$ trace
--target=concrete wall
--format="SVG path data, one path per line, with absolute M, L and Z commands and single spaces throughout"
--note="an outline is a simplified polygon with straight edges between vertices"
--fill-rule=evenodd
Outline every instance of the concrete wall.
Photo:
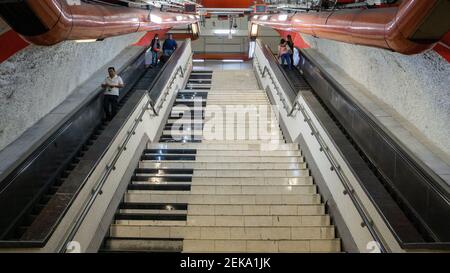
M 0 64 L 0 150 L 13 141 L 25 131 L 59 104 L 78 86 L 84 82 L 96 71 L 114 58 L 125 48 L 139 39 L 143 34 L 138 33 L 107 39 L 101 42 L 87 43 L 64 42 L 52 47 L 29 46 L 4 62 Z
M 304 39 L 315 49 L 341 68 L 358 83 L 363 86 L 373 95 L 388 105 L 413 126 L 434 145 L 448 156 L 450 155 L 450 64 L 436 53 L 432 51 L 412 56 L 407 56 L 380 49 L 353 45 L 327 40 L 319 39 L 303 34 Z

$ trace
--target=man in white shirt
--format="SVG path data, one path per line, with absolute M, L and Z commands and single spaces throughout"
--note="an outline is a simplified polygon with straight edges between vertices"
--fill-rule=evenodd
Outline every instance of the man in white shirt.
M 107 120 L 111 121 L 113 117 L 117 114 L 118 109 L 119 89 L 124 87 L 123 81 L 121 77 L 117 75 L 114 67 L 109 67 L 108 72 L 109 76 L 105 80 L 101 86 L 105 89 L 104 96 L 104 112 L 105 110 Z

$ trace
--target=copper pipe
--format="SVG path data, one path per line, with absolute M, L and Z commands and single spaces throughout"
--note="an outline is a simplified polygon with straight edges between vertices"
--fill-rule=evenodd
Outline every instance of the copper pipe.
M 399 6 L 386 8 L 368 9 L 354 9 L 340 10 L 329 12 L 318 12 L 300 13 L 293 16 L 284 22 L 277 19 L 277 15 L 272 15 L 267 18 L 260 16 L 252 20 L 253 23 L 277 29 L 300 32 L 300 33 L 312 35 L 316 37 L 350 43 L 388 49 L 397 52 L 405 54 L 415 54 L 420 53 L 433 47 L 438 40 L 432 39 L 420 43 L 410 39 L 417 29 L 430 14 L 439 0 L 403 0 Z
M 96 4 L 92 4 L 81 2 L 75 5 L 65 0 L 25 0 L 28 6 L 47 30 L 45 33 L 33 36 L 22 35 L 28 42 L 38 45 L 43 45 L 47 46 L 56 44 L 65 40 L 102 39 L 109 37 L 138 32 L 165 29 L 191 24 L 198 21 L 196 17 L 173 13 L 166 13 L 153 10 L 151 12 L 152 16 L 150 18 L 150 11 L 147 10 Z M 26 21 L 26 18 L 20 19 Z

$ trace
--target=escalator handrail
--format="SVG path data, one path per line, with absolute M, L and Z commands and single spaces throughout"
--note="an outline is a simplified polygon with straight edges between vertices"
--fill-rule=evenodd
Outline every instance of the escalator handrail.
M 338 83 L 331 81 L 332 77 L 331 75 L 321 69 L 320 72 L 323 76 L 337 92 L 351 104 L 355 107 L 358 112 L 370 126 L 386 140 L 393 148 L 395 152 L 399 154 L 399 158 L 405 159 L 412 168 L 414 172 L 419 173 L 423 180 L 438 197 L 448 204 L 450 203 L 450 198 L 448 189 L 448 185 L 444 182 L 442 178 L 421 161 L 416 155 L 397 138 L 392 133 L 385 129 L 383 125 L 375 118 L 370 115 L 359 102 L 348 96 L 341 88 Z M 411 243 L 402 241 L 396 231 L 391 228 L 402 247 L 407 248 L 433 248 L 448 247 L 449 243 L 444 241 L 425 242 Z M 318 63 L 303 51 L 299 50 L 301 57 L 310 62 L 319 68 L 321 67 Z M 408 209 L 416 210 L 412 207 Z M 406 205 L 411 206 L 411 203 Z

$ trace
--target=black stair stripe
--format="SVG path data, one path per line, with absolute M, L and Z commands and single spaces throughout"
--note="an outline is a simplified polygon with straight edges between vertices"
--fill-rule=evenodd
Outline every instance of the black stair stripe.
M 165 176 L 161 177 L 155 176 L 133 176 L 132 179 L 132 181 L 141 182 L 160 182 L 158 183 L 165 182 L 192 182 L 192 176 Z
M 146 220 L 167 221 L 186 221 L 187 219 L 187 215 L 179 214 L 142 214 L 134 213 L 130 214 L 126 213 L 117 213 L 115 216 L 115 220 Z
M 135 171 L 136 174 L 157 174 L 161 175 L 180 174 L 193 174 L 193 169 L 178 169 L 174 168 L 168 169 L 162 169 L 144 168 L 137 168 Z
M 189 191 L 191 190 L 191 186 L 190 184 L 186 185 L 178 184 L 129 184 L 128 189 L 128 190 L 147 191 Z
M 181 160 L 188 161 L 194 161 L 196 158 L 196 156 L 186 155 L 143 155 L 142 157 L 141 155 L 141 160 L 154 160 L 152 161 L 159 160 L 164 160 L 183 161 Z
M 195 149 L 146 149 L 145 151 L 144 149 L 144 154 L 149 153 L 154 153 L 171 154 L 197 154 L 197 150 Z
M 197 86 L 193 87 L 190 87 L 192 88 L 186 87 L 185 89 L 189 91 L 190 90 L 211 90 L 211 87 L 204 87 Z

